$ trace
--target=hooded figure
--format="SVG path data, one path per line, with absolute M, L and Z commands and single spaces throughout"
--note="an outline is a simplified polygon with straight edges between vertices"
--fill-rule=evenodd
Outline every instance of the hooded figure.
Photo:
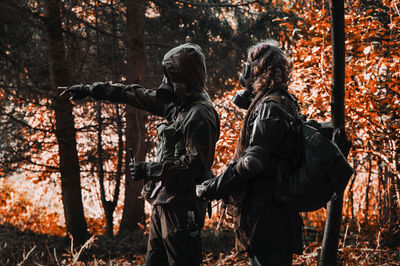
M 302 247 L 301 233 L 302 229 L 302 223 L 301 218 L 297 212 L 279 205 L 274 199 L 274 193 L 278 193 L 274 180 L 290 177 L 293 172 L 299 167 L 303 159 L 302 150 L 298 140 L 302 137 L 297 125 L 301 120 L 296 97 L 288 92 L 288 85 L 290 77 L 290 63 L 285 54 L 273 40 L 257 44 L 249 49 L 248 56 L 241 79 L 242 85 L 246 87 L 246 91 L 240 91 L 233 100 L 235 104 L 248 110 L 244 120 L 233 160 L 222 175 L 215 179 L 206 181 L 200 187 L 197 193 L 200 198 L 209 199 L 223 199 L 228 208 L 228 213 L 232 215 L 235 225 L 237 250 L 249 252 L 251 265 L 291 265 L 292 253 L 301 253 Z
M 200 47 L 194 44 L 187 43 L 171 49 L 164 57 L 162 64 L 165 76 L 158 90 L 148 90 L 137 84 L 125 85 L 106 82 L 97 82 L 92 85 L 74 85 L 63 92 L 72 95 L 72 99 L 83 99 L 86 95 L 98 100 L 107 100 L 117 103 L 125 103 L 166 119 L 166 122 L 159 124 L 157 130 L 158 139 L 157 148 L 157 156 L 154 162 L 140 162 L 130 165 L 132 178 L 136 180 L 144 179 L 142 195 L 152 206 L 148 244 L 146 259 L 146 265 L 200 265 L 202 258 L 201 250 L 200 231 L 204 224 L 206 208 L 205 201 L 196 197 L 195 186 L 210 178 L 216 143 L 219 137 L 219 117 L 205 89 L 205 78 L 206 72 L 205 59 Z

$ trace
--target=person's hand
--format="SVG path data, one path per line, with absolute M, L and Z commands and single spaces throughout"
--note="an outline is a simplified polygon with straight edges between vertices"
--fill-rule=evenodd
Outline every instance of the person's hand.
M 209 185 L 213 183 L 214 181 L 214 179 L 210 179 L 205 181 L 201 184 L 199 185 L 196 185 L 196 196 L 202 199 L 207 199 L 209 195 L 208 195 L 207 191 L 209 187 Z
M 332 142 L 335 142 L 340 149 L 344 156 L 347 158 L 349 152 L 351 148 L 352 144 L 347 138 L 345 131 L 343 128 L 338 128 L 334 130 Z
M 257 175 L 263 171 L 264 170 L 264 166 L 261 160 L 260 160 L 253 154 L 248 154 L 243 157 L 241 157 L 236 165 L 235 170 L 239 177 L 245 178 L 248 179 L 253 177 Z
M 68 98 L 71 100 L 81 100 L 91 95 L 91 86 L 89 85 L 72 85 L 74 86 L 66 87 L 58 87 L 59 90 L 63 90 L 62 91 L 60 94 L 60 96 L 66 95 L 70 97 Z
M 145 162 L 130 162 L 129 164 L 131 176 L 132 180 L 135 180 L 136 181 L 148 178 L 148 164 Z

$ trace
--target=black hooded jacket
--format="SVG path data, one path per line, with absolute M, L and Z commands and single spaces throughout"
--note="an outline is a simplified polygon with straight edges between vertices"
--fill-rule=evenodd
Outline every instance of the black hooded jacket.
M 278 89 L 268 93 L 257 101 L 249 115 L 248 123 L 243 124 L 246 133 L 244 139 L 239 139 L 239 143 L 243 148 L 237 160 L 251 153 L 264 164 L 264 171 L 253 177 L 241 177 L 234 169 L 237 162 L 233 161 L 222 175 L 208 183 L 204 194 L 206 198 L 224 199 L 228 212 L 233 218 L 235 225 L 237 250 L 248 251 L 254 253 L 258 258 L 262 258 L 266 249 L 282 249 L 300 254 L 302 250 L 302 223 L 301 218 L 297 212 L 278 205 L 274 199 L 274 195 L 277 191 L 274 180 L 291 175 L 299 158 L 298 147 L 298 132 L 293 124 L 295 118 L 287 112 L 285 106 L 269 99 L 278 97 L 284 101 L 293 111 L 297 112 L 298 106 L 295 97 L 286 91 L 288 89 Z
M 177 98 L 174 103 L 165 104 L 156 97 L 156 91 L 144 88 L 136 84 L 126 85 L 107 82 L 103 83 L 95 83 L 92 87 L 92 97 L 99 100 L 107 100 L 118 103 L 125 103 L 137 108 L 147 111 L 152 114 L 166 118 L 167 122 L 159 124 L 157 130 L 158 139 L 156 160 L 147 164 L 149 178 L 145 182 L 141 195 L 151 204 L 179 203 L 195 199 L 195 185 L 210 177 L 213 162 L 216 143 L 219 137 L 219 117 L 205 89 L 205 80 L 206 70 L 204 56 L 200 47 L 194 44 L 186 43 L 171 50 L 164 56 L 163 65 L 169 76 L 180 85 L 175 86 L 175 94 Z

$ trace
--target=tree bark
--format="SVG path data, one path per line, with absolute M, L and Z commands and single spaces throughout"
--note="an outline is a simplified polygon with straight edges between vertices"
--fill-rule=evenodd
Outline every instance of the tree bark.
M 364 218 L 364 222 L 367 223 L 368 219 L 369 200 L 369 192 L 371 179 L 372 171 L 372 155 L 370 155 L 368 162 L 369 164 L 367 181 L 365 189 L 365 201 Z M 370 144 L 368 144 L 369 148 L 370 149 L 371 149 Z
M 332 111 L 332 122 L 334 129 L 341 128 L 344 130 L 344 100 L 345 70 L 345 43 L 344 20 L 344 0 L 330 0 L 329 2 L 331 15 L 332 35 L 333 71 L 332 74 L 332 101 L 331 105 Z M 336 265 L 338 242 L 342 216 L 343 195 L 338 195 L 329 202 L 327 213 L 327 219 L 325 227 L 320 261 L 320 265 Z
M 138 229 L 138 223 L 144 223 L 144 201 L 140 196 L 140 192 L 143 185 L 143 181 L 132 181 L 128 165 L 130 160 L 127 157 L 129 148 L 133 149 L 135 153 L 135 157 L 137 161 L 144 161 L 146 153 L 145 146 L 145 124 L 147 117 L 145 112 L 137 109 L 130 106 L 126 106 L 126 143 L 125 192 L 124 209 L 119 231 L 119 236 L 125 232 L 132 232 Z M 146 58 L 145 57 L 144 32 L 145 8 L 145 0 L 136 1 L 127 1 L 127 18 L 128 52 L 127 79 L 128 83 L 134 83 L 144 85 L 146 68 L 145 67 Z
M 348 198 L 349 200 L 348 211 L 347 215 L 353 219 L 355 219 L 354 208 L 354 199 L 353 186 L 355 181 L 357 177 L 357 161 L 355 155 L 353 158 L 353 165 L 354 173 L 352 177 L 351 178 L 350 183 L 348 187 Z
M 45 1 L 46 5 L 46 23 L 49 69 L 52 92 L 51 93 L 55 115 L 56 125 L 56 136 L 59 148 L 59 154 L 62 197 L 67 233 L 71 234 L 75 243 L 81 243 L 87 239 L 88 235 L 86 222 L 84 216 L 81 191 L 80 174 L 79 164 L 76 145 L 76 134 L 71 102 L 66 97 L 60 97 L 57 91 L 57 86 L 65 86 L 69 84 L 68 70 L 66 69 L 65 56 L 65 50 L 62 33 L 60 11 L 60 2 L 56 0 Z

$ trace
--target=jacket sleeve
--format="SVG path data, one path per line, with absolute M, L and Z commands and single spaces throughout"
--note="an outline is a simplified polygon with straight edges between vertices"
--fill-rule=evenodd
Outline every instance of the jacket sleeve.
M 283 111 L 275 102 L 265 102 L 261 108 L 254 122 L 252 131 L 250 137 L 249 144 L 244 153 L 238 160 L 238 162 L 243 158 L 247 156 L 253 156 L 260 160 L 264 165 L 264 172 L 273 163 L 273 154 L 282 144 L 285 138 L 288 126 L 286 119 L 284 118 Z M 237 170 L 240 164 L 234 161 L 229 164 L 227 169 L 217 178 L 204 183 L 206 187 L 202 196 L 207 199 L 223 199 L 237 190 L 244 187 L 248 181 L 248 180 L 258 175 L 249 177 L 240 175 Z
M 137 84 L 133 84 L 125 85 L 119 83 L 103 82 L 96 82 L 91 86 L 92 92 L 92 98 L 99 100 L 107 100 L 111 102 L 118 103 L 123 103 L 128 104 L 136 108 L 144 110 L 153 114 L 159 116 L 165 117 L 167 112 L 167 106 L 161 102 L 156 99 L 156 92 L 153 90 L 146 89 L 141 86 Z
M 250 179 L 255 177 L 262 172 L 269 169 L 273 163 L 278 150 L 280 150 L 282 146 L 285 146 L 284 142 L 287 137 L 288 123 L 284 116 L 282 108 L 273 102 L 265 102 L 261 107 L 256 118 L 255 119 L 250 136 L 249 143 L 241 157 L 238 159 L 238 163 L 235 169 L 237 170 L 238 175 L 245 179 Z
M 149 178 L 155 181 L 162 180 L 166 182 L 170 181 L 185 182 L 191 183 L 196 179 L 202 177 L 206 172 L 210 170 L 213 161 L 216 143 L 219 136 L 219 119 L 216 113 L 197 105 L 184 123 L 183 138 L 184 136 L 185 153 L 178 158 L 169 159 L 159 162 L 149 162 Z

